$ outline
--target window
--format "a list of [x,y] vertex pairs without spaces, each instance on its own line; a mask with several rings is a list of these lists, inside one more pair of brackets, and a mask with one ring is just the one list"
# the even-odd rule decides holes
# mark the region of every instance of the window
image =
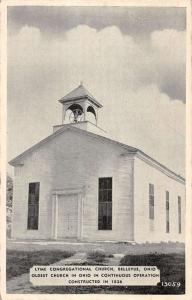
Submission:
[[169,193],[170,192],[166,191],[166,233],[169,233],[170,231],[169,215]]
[[182,197],[178,196],[178,232],[181,233],[181,198]]
[[101,230],[111,230],[112,228],[112,178],[110,177],[108,178],[99,178],[99,196],[98,223],[98,229]]
[[149,219],[155,220],[154,219],[154,186],[153,184],[149,184]]
[[34,182],[36,183],[29,183],[28,203],[28,218],[27,229],[30,230],[37,230],[38,228],[39,207],[39,189],[40,183],[38,182]]

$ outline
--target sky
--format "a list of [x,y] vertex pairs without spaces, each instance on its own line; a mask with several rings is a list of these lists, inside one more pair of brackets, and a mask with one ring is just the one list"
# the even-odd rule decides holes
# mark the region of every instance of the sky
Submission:
[[186,23],[185,8],[100,7],[74,7],[19,6],[8,8],[8,138],[8,161],[48,135],[52,133],[52,126],[61,123],[61,114],[62,108],[58,100],[75,88],[83,81],[84,85],[103,106],[99,113],[99,125],[109,133],[109,137],[138,148],[179,174],[184,174],[185,151],[185,107]]

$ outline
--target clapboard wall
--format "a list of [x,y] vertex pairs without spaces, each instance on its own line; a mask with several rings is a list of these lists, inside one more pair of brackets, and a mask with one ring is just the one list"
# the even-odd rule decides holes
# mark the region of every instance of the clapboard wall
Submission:
[[[184,242],[185,238],[185,183],[170,176],[163,171],[158,169],[158,168],[147,163],[138,157],[135,157],[134,164],[134,237],[137,242],[146,242],[177,241]],[[154,220],[149,220],[149,183],[154,184]],[[166,231],[166,191],[169,191],[169,221],[170,229],[168,233]],[[178,197],[181,197],[181,233],[179,233],[178,210]]]
[[[30,239],[52,239],[53,207],[53,202],[52,191],[59,190],[85,188],[85,194],[83,198],[82,229],[82,233],[81,238],[85,240],[127,240],[131,241],[134,239],[133,232],[133,156],[124,156],[125,150],[116,144],[104,141],[100,139],[78,132],[68,130],[56,136],[27,154],[22,160],[23,165],[15,168],[12,236],[13,238]],[[98,177],[112,177],[113,183],[112,230],[98,230]],[[29,182],[40,182],[39,217],[39,226],[38,230],[27,230],[28,192],[28,188]]]

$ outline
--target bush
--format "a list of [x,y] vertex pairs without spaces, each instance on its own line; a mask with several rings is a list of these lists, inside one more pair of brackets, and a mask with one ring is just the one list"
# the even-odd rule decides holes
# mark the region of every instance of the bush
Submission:
[[87,258],[88,260],[92,260],[96,262],[104,262],[106,257],[105,253],[103,252],[105,251],[99,250],[94,250],[96,251],[92,251],[88,253]]
[[11,237],[11,227],[12,213],[12,209],[13,193],[13,182],[12,178],[8,175],[7,176],[6,196],[6,223],[7,237]]

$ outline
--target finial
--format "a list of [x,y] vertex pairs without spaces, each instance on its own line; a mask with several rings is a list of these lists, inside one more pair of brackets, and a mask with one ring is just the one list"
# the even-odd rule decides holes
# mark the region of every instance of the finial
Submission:
[[81,85],[83,85],[83,81],[81,79],[80,84]]

